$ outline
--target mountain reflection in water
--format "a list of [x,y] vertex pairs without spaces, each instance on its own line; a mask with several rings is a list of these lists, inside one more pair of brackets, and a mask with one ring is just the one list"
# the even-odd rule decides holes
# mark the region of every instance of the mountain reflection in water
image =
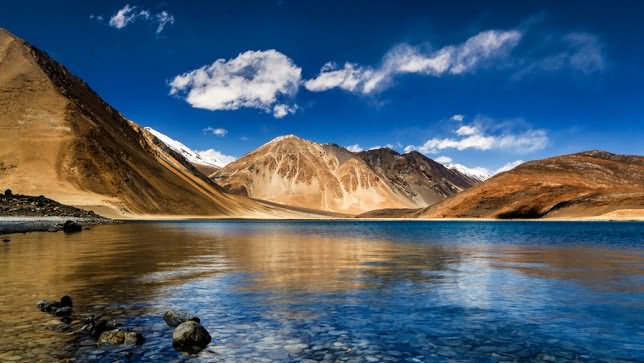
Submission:
[[[550,358],[587,360],[617,358],[634,361],[644,359],[644,314],[644,251],[637,241],[644,233],[644,224],[408,222],[214,222],[210,223],[146,223],[95,227],[80,234],[38,233],[11,236],[11,242],[0,245],[0,355],[0,360],[33,361],[74,356],[81,360],[115,360],[124,353],[119,349],[93,346],[65,333],[63,324],[34,308],[37,300],[71,295],[76,314],[109,314],[126,326],[140,328],[148,340],[143,346],[129,349],[134,353],[130,360],[286,361],[350,359],[392,361],[442,361],[457,357],[470,362],[484,359],[537,361]],[[195,357],[182,356],[171,348],[171,329],[164,325],[160,315],[171,306],[196,312],[213,336],[213,345]]]

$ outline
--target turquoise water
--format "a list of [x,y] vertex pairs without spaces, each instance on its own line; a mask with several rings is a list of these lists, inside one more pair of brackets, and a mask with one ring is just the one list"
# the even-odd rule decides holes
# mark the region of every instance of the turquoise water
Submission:
[[[644,361],[644,223],[562,222],[248,222],[243,221],[147,223],[97,227],[76,235],[37,233],[14,236],[0,251],[0,327],[5,337],[0,339],[0,356],[36,360],[43,357],[74,357],[81,361],[147,361],[284,362],[314,361],[387,362]],[[33,306],[37,299],[71,294],[77,314],[104,314],[115,317],[123,326],[140,330],[147,342],[137,348],[99,347],[74,337]],[[195,312],[214,338],[209,348],[192,357],[174,351],[171,344],[172,329],[164,325],[161,314],[170,307]]]

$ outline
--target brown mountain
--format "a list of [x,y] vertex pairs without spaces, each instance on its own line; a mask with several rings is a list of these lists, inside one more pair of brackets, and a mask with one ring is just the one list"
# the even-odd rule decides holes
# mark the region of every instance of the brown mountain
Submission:
[[601,216],[608,217],[644,216],[644,156],[634,156],[618,155],[602,151],[591,151],[570,155],[566,155],[525,163],[507,172],[499,174],[488,180],[466,191],[419,212],[417,216],[435,218],[447,217],[522,218],[568,218]]
[[226,194],[214,183],[200,173],[180,155],[169,148],[150,133],[127,119],[100,98],[87,84],[42,52],[5,30],[0,28],[0,185],[22,194],[45,195],[62,203],[90,209],[108,216],[175,215],[195,215],[224,216],[280,214],[284,211],[277,207]]
[[418,152],[414,151],[402,155],[388,148],[380,148],[357,153],[363,160],[396,191],[406,196],[420,206],[432,205],[443,200],[480,182],[480,180],[445,167],[445,166],[430,159]]
[[476,181],[416,153],[401,155],[390,149],[373,150],[361,153],[353,153],[337,145],[329,144],[324,145],[305,140],[293,135],[287,135],[275,139],[211,175],[216,182],[228,191],[256,198],[299,207],[354,214],[378,209],[397,208],[420,208],[434,203],[473,185]]

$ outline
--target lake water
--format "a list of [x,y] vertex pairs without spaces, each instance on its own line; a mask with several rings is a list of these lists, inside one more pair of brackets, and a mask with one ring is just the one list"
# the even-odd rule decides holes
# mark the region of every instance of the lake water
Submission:
[[[315,361],[370,362],[621,361],[644,361],[644,223],[510,222],[248,222],[228,222],[152,223],[98,226],[79,234],[37,233],[10,236],[11,242],[0,244],[0,361],[49,361],[70,356],[82,361],[311,362]],[[141,347],[98,347],[90,340],[70,333],[67,325],[35,308],[38,299],[55,299],[67,294],[73,298],[75,315],[105,314],[142,333],[147,340]],[[171,343],[172,329],[166,326],[161,315],[168,308],[188,310],[197,314],[214,339],[209,348],[192,356],[175,352]]]

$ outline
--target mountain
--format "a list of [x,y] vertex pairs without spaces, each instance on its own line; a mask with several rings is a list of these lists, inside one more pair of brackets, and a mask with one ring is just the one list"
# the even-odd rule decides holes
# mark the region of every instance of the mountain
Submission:
[[227,216],[256,215],[265,216],[293,214],[278,207],[227,194],[213,182],[201,174],[181,155],[164,144],[155,135],[123,117],[120,113],[105,102],[84,82],[44,53],[5,30],[0,28],[0,185],[21,194],[46,196],[62,203],[95,211],[106,216],[119,217],[154,215],[188,215]]
[[151,133],[171,149],[178,153],[205,175],[211,174],[227,164],[228,160],[223,159],[225,158],[211,153],[194,151],[182,143],[169,137],[164,134],[149,127],[144,128]]
[[307,208],[344,213],[355,214],[377,209],[420,208],[434,203],[467,188],[476,183],[473,179],[455,171],[450,170],[418,153],[401,155],[391,149],[379,149],[355,154],[337,145],[315,143],[290,134],[275,139],[212,174],[211,178],[228,191],[258,199]]
[[402,155],[388,148],[380,148],[361,152],[357,154],[364,161],[397,192],[406,196],[413,201],[415,205],[420,206],[432,205],[468,188],[480,182],[477,178],[465,174],[453,169],[448,169],[443,165],[432,160],[417,151],[413,151]]
[[612,154],[604,151],[590,151],[574,154],[560,156],[524,163],[509,171],[498,174],[490,179],[462,193],[456,195],[442,202],[418,212],[415,216],[435,218],[449,217],[488,218],[542,218],[615,217],[633,215],[644,216],[644,157]]

